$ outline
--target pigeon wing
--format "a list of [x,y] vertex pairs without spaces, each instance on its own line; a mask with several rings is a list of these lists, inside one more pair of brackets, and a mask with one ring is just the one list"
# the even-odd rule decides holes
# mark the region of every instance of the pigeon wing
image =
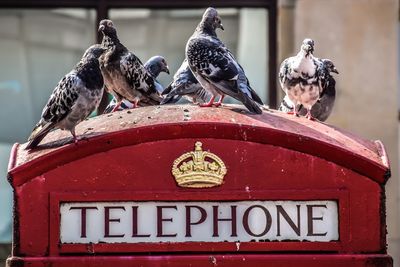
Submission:
[[[185,59],[180,67],[174,76],[174,80],[166,87],[162,93],[162,95],[168,95],[164,99],[161,104],[176,103],[183,95],[196,94],[199,89],[202,89],[201,85],[200,85],[190,69],[187,60]],[[201,97],[205,94],[201,94],[199,96]]]
[[41,119],[37,125],[34,128],[28,140],[28,144],[26,148],[28,149],[36,147],[40,142],[47,134],[51,130],[55,127],[57,123],[64,119],[71,111],[78,98],[79,94],[79,90],[83,89],[84,84],[79,77],[74,73],[72,72],[64,76],[53,91],[47,103],[42,112]]
[[219,42],[206,38],[198,38],[200,39],[190,41],[187,51],[187,55],[192,71],[199,75],[221,91],[222,93],[230,96],[242,102],[250,111],[259,114],[263,112],[254,101],[252,98],[252,90],[248,85],[248,81],[242,69],[235,59],[230,51],[223,45]]
[[125,56],[121,57],[120,66],[122,75],[126,78],[127,82],[135,89],[141,92],[141,93],[148,98],[140,100],[145,103],[148,102],[149,105],[155,105],[159,104],[162,99],[157,90],[155,83],[155,79],[151,75],[145,68],[138,57],[129,51]]
[[316,118],[321,121],[325,121],[330,115],[333,109],[334,104],[336,95],[336,91],[335,86],[336,82],[333,77],[329,75],[325,84],[326,87],[324,88],[323,93],[317,103],[314,104],[311,110],[312,115]]
[[282,90],[284,87],[284,83],[285,85],[287,78],[288,80],[289,70],[289,64],[290,58],[286,58],[281,64],[279,74],[279,80]]

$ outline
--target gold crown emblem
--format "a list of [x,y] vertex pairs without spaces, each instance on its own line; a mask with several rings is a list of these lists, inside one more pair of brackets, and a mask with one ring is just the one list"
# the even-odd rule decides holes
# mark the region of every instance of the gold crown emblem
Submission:
[[224,162],[219,157],[212,153],[208,152],[202,150],[202,143],[198,141],[195,144],[195,150],[182,155],[173,162],[172,173],[178,185],[182,187],[199,188],[204,188],[217,186],[222,184],[224,176],[227,172]]

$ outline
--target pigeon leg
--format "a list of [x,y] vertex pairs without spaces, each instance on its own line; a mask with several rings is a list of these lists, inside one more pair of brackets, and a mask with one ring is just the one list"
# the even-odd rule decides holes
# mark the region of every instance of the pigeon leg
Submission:
[[305,117],[310,120],[314,121],[316,119],[312,116],[311,111],[311,109],[307,109],[307,113]]
[[117,111],[120,106],[122,102],[123,101],[118,101],[111,112],[111,113]]
[[298,112],[297,111],[297,106],[298,105],[294,104],[293,111],[290,111],[286,113],[292,115],[293,115],[297,117],[299,116]]
[[296,106],[297,106],[294,102],[293,106],[294,107],[290,109],[292,110],[286,112],[286,114],[293,115],[297,116],[296,115],[297,111],[296,113]]
[[209,102],[204,104],[201,104],[198,106],[203,107],[211,107],[213,104],[215,97],[216,96],[212,96]]
[[214,107],[218,107],[222,104],[223,98],[224,100],[225,95],[221,95],[219,101],[214,104],[216,106]]
[[299,117],[297,105],[296,103],[294,106],[294,111],[293,112],[294,116]]
[[76,136],[75,129],[75,128],[71,129],[70,131],[73,137],[74,143],[77,144],[79,140],[78,139]]
[[136,101],[131,102],[133,105],[132,109],[133,108],[137,108],[138,106],[138,104],[139,100],[134,100]]

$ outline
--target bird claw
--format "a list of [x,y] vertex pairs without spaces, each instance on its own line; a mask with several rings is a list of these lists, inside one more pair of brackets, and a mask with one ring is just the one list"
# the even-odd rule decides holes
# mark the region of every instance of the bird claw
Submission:
[[218,107],[222,105],[223,104],[218,102],[213,104],[215,107]]
[[300,117],[298,113],[293,111],[290,111],[285,114],[294,115],[296,117]]
[[316,121],[316,119],[310,115],[311,116],[306,116],[306,118],[312,121]]
[[213,105],[213,103],[207,103],[203,104],[199,104],[200,107],[212,107]]
[[118,111],[119,107],[120,107],[121,103],[117,103],[114,107],[111,112],[112,113],[116,111]]

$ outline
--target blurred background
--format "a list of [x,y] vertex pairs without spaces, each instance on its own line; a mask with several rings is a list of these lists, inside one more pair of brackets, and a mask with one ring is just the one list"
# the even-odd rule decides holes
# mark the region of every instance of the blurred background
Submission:
[[282,91],[277,85],[277,73],[281,60],[298,52],[302,39],[309,37],[315,40],[315,56],[332,59],[341,74],[336,77],[337,98],[333,112],[327,123],[352,131],[365,138],[382,140],[388,150],[392,168],[392,176],[387,185],[387,214],[389,253],[395,258],[395,266],[400,266],[400,187],[398,169],[400,91],[398,87],[399,72],[399,0],[264,0],[172,1],[161,5],[159,1],[128,0],[122,1],[100,0],[97,4],[92,1],[39,0],[35,1],[12,1],[0,0],[0,128],[0,267],[10,252],[12,211],[12,191],[6,179],[8,159],[12,144],[25,142],[33,127],[40,117],[41,111],[53,89],[63,75],[70,71],[78,61],[87,47],[98,41],[97,25],[99,20],[107,17],[113,20],[118,30],[120,40],[144,62],[153,55],[164,55],[170,67],[171,75],[161,74],[158,80],[165,86],[171,81],[173,73],[178,69],[184,57],[185,44],[199,21],[204,10],[208,5],[218,7],[225,29],[217,33],[234,54],[244,68],[252,86],[267,104],[275,108],[282,98]]

